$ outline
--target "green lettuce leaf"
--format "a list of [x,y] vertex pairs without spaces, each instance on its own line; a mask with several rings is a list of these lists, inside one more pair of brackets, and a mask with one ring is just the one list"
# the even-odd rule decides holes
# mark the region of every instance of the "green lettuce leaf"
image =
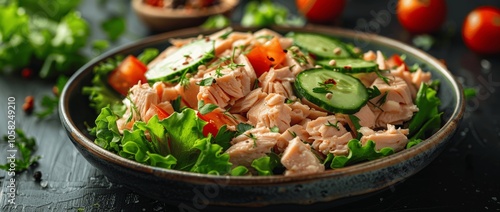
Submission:
[[252,167],[257,171],[259,176],[268,176],[273,175],[273,170],[280,165],[281,165],[280,161],[280,157],[277,155],[272,153],[267,155],[260,158],[258,158],[252,161],[251,167]]
[[175,166],[177,162],[176,158],[169,154],[169,155],[164,156],[155,151],[155,144],[146,139],[145,130],[138,128],[136,128],[131,131],[125,130],[121,142],[122,150],[117,153],[123,157],[137,161],[137,162],[163,168],[171,169]]
[[169,138],[171,154],[176,158],[178,162],[174,169],[189,171],[195,164],[199,155],[199,150],[197,145],[197,141],[202,138],[204,138],[202,131],[206,122],[202,120],[196,115],[196,111],[191,109],[186,109],[179,113],[177,112],[172,114],[167,118],[162,120],[161,123],[165,128]]
[[190,170],[190,172],[211,174],[218,175],[223,175],[228,173],[231,171],[232,163],[229,162],[229,154],[223,152],[223,150],[221,146],[217,144],[213,144],[210,142],[211,136],[207,137],[209,138],[204,138],[198,139],[195,143],[194,147],[200,151],[199,155],[194,166]]
[[234,131],[228,130],[226,125],[223,125],[218,131],[217,135],[213,138],[213,143],[220,145],[222,148],[224,152],[226,150],[231,146],[230,141],[231,141],[234,136],[235,138],[236,132]]
[[101,110],[101,109],[108,106],[111,107],[112,111],[118,115],[123,115],[126,109],[122,102],[120,95],[110,87],[107,83],[107,78],[108,74],[116,68],[123,59],[123,56],[117,56],[114,58],[109,58],[105,61],[94,67],[94,75],[91,86],[84,86],[82,89],[82,94],[88,96],[90,103],[89,105],[96,110],[98,114]]
[[112,111],[109,107],[106,107],[101,110],[101,112],[95,121],[96,125],[90,133],[96,135],[95,143],[99,146],[107,150],[114,152],[119,152],[120,149],[119,144],[121,142],[122,136],[119,131],[116,122],[118,118]]
[[164,127],[160,122],[157,115],[156,115],[149,119],[147,124],[143,122],[135,122],[134,125],[133,130],[140,130],[149,134],[151,141],[147,143],[149,147],[148,151],[161,154],[162,155],[167,155],[171,153],[168,143],[168,138],[166,134],[166,131]]
[[332,159],[330,166],[332,168],[341,168],[346,166],[364,161],[377,159],[383,157],[387,156],[394,153],[393,149],[388,147],[382,148],[379,152],[375,148],[375,144],[372,140],[368,140],[366,144],[362,145],[360,141],[356,139],[353,139],[348,142],[349,153],[348,156],[336,156],[332,157],[332,156],[327,157],[327,160]]
[[410,135],[414,138],[418,138],[423,139],[425,132],[431,130],[438,129],[440,125],[440,118],[442,113],[439,113],[439,105],[441,104],[440,100],[436,95],[437,91],[433,89],[426,83],[422,83],[418,92],[416,98],[415,102],[419,110],[409,122],[409,129]]
[[232,169],[230,174],[232,175],[230,176],[242,176],[247,174],[249,170],[244,166],[238,166]]

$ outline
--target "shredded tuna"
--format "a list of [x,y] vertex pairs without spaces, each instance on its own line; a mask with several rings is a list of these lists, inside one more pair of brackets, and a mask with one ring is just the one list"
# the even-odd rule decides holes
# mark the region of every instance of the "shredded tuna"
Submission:
[[234,167],[241,165],[249,168],[253,160],[260,158],[271,152],[271,149],[275,146],[280,134],[276,133],[270,132],[269,128],[264,127],[260,127],[249,130],[238,136],[234,138],[231,142],[232,146],[225,151],[230,155],[230,161]]

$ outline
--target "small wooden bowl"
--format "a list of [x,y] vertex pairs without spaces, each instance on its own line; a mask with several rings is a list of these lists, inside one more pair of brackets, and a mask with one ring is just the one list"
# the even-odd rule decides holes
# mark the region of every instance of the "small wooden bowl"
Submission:
[[227,16],[229,16],[233,10],[238,4],[240,0],[220,0],[220,3],[217,5],[197,10],[198,9],[191,9],[187,10],[183,9],[177,9],[153,7],[144,3],[143,0],[132,0],[131,3],[133,9],[141,21],[145,24],[152,30],[158,32],[163,32],[178,29],[192,27],[201,25],[210,16],[220,14]]

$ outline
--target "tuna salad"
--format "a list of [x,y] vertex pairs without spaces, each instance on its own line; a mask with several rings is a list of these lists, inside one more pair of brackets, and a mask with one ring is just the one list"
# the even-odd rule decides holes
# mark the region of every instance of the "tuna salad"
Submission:
[[98,115],[90,130],[96,144],[123,157],[148,165],[198,173],[239,176],[283,175],[288,176],[319,173],[329,169],[335,169],[370,160],[374,160],[417,145],[441,126],[441,116],[437,94],[439,82],[431,79],[431,73],[424,70],[417,64],[406,64],[404,55],[396,54],[389,56],[375,49],[362,50],[331,36],[319,34],[299,32],[279,33],[265,28],[254,32],[240,32],[227,28],[209,35],[187,38],[169,39],[171,45],[165,49],[146,49],[139,55],[120,55],[106,60],[94,68],[94,77],[91,85],[84,88],[83,93],[89,96],[90,105]]

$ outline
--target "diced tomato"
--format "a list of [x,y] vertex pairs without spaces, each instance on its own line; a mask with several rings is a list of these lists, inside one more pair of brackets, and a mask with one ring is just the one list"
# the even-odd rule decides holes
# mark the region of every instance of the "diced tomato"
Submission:
[[399,67],[402,65],[404,65],[406,71],[408,71],[408,67],[404,61],[398,54],[394,54],[387,60],[388,65],[392,68]]
[[220,124],[217,120],[219,119],[211,119],[217,117],[216,113],[212,112],[205,114],[204,115],[199,112],[197,112],[197,116],[201,119],[207,122],[203,129],[203,134],[204,136],[208,136],[208,134],[212,134],[212,136],[216,136],[218,132],[219,127],[221,127],[223,124],[219,126],[216,123]]
[[253,68],[257,76],[258,77],[269,70],[271,66],[271,61],[267,59],[267,58],[264,47],[261,45],[257,45],[246,55],[252,65]]
[[257,76],[258,77],[269,70],[272,67],[276,67],[280,65],[286,58],[286,54],[282,48],[279,42],[278,38],[275,37],[264,45],[256,44],[254,48],[246,55],[253,67]]
[[158,116],[159,120],[162,120],[169,117],[170,115],[169,113],[164,110],[160,107],[155,104],[153,104],[154,107]]
[[137,84],[138,82],[145,83],[147,82],[145,75],[147,68],[145,64],[144,64],[135,57],[131,55],[122,61],[118,67],[109,74],[108,79],[108,83],[118,92],[123,95],[127,95],[129,89],[133,86]]

